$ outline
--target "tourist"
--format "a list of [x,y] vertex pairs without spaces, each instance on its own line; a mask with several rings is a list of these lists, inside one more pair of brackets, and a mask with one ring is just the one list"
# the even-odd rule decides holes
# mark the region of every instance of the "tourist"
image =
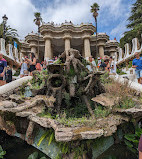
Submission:
[[139,150],[139,159],[142,159],[142,134],[139,141],[138,152]]
[[105,59],[103,63],[101,64],[99,68],[100,68],[101,71],[105,71],[109,72],[110,67],[109,66],[109,59]]
[[96,69],[97,67],[97,66],[94,58],[92,58],[92,64]]
[[137,80],[138,78],[138,83],[142,84],[142,56],[141,58],[138,52],[135,52],[134,57],[135,55],[135,59],[133,59],[132,66],[132,68],[136,68],[135,72],[136,76]]
[[12,69],[8,66],[7,66],[6,79],[6,83],[8,83],[12,82]]
[[0,55],[0,86],[1,86],[5,84],[6,84],[5,73],[6,73],[7,61],[3,58],[3,54],[1,52]]
[[27,75],[28,73],[28,63],[26,59],[28,58],[26,57],[24,58],[22,58],[21,68],[20,73],[20,78],[21,78]]
[[110,60],[110,74],[114,74],[115,76],[116,72],[116,64],[113,57],[111,55]]
[[44,69],[42,70],[46,70],[47,68],[47,64],[46,60],[44,60],[42,68]]
[[42,70],[42,66],[37,58],[36,63],[36,70],[40,72]]
[[32,73],[35,69],[36,71],[36,61],[35,54],[33,53],[30,54],[30,59],[26,58],[27,63],[28,62],[29,66],[29,70],[31,77],[32,75]]
[[98,62],[97,67],[99,68],[102,62],[100,57],[98,57]]

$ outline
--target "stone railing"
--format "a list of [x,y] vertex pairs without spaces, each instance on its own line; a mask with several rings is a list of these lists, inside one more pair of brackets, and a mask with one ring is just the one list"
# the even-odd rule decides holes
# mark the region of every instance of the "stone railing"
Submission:
[[71,23],[64,23],[60,25],[55,25],[51,23],[43,23],[41,27],[40,26],[40,30],[41,32],[46,31],[44,30],[51,32],[49,31],[54,32],[60,32],[65,30],[69,30],[73,32],[81,32],[85,30],[90,30],[88,31],[92,32],[92,35],[96,30],[96,28],[91,24],[90,23],[86,24],[74,25]]
[[19,54],[17,47],[16,49],[12,44],[8,44],[5,48],[5,40],[2,38],[0,38],[0,51],[3,55],[6,60],[9,61],[13,61],[14,63],[18,63],[19,64],[20,63],[20,59],[21,55],[19,57],[20,52]]
[[123,49],[119,47],[118,50],[118,54],[116,51],[115,56],[115,60],[117,63],[117,65],[121,64],[125,62],[127,62],[133,58],[134,58],[134,53],[136,52],[140,52],[138,53],[142,52],[142,44],[140,44],[139,40],[136,38],[135,37],[132,41],[132,49],[130,49],[130,47],[129,43],[125,44],[125,48],[124,51],[125,49],[124,53],[123,53]]

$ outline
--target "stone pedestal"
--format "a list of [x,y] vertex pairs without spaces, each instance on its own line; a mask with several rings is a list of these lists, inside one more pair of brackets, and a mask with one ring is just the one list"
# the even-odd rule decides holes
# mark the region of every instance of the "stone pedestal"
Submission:
[[51,44],[51,37],[46,35],[45,37],[44,35],[45,45],[45,50],[44,59],[47,60],[52,58],[53,56]]
[[104,46],[100,45],[99,48],[99,57],[102,57],[103,59],[104,55]]
[[92,56],[91,55],[90,42],[90,36],[85,36],[83,37],[84,41],[84,52],[85,58]]

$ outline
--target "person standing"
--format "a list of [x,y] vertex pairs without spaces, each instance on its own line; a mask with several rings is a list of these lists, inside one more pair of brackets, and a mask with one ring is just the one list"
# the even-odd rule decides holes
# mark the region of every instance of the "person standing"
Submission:
[[10,67],[8,66],[7,65],[7,70],[6,74],[7,76],[6,83],[8,83],[12,82],[12,71]]
[[110,56],[110,74],[114,74],[115,76],[116,72],[116,64],[112,56]]
[[5,73],[6,73],[7,61],[3,58],[3,54],[1,52],[0,55],[0,86],[1,86],[5,84],[6,84]]
[[132,68],[136,68],[135,72],[136,76],[137,80],[138,78],[138,83],[142,84],[142,56],[141,58],[138,52],[135,52],[134,57],[135,55],[135,59],[133,59],[132,66]]
[[20,76],[20,78],[24,77],[26,72],[28,72],[28,68],[27,61],[24,59],[26,58],[22,58],[23,63],[22,61],[21,65]]
[[103,63],[101,64],[99,68],[101,71],[105,71],[109,72],[109,68],[110,70],[109,65],[110,67],[109,63],[109,59],[105,59]]
[[30,65],[29,68],[30,75],[32,76],[32,73],[35,69],[36,71],[36,58],[34,53],[31,53],[30,55],[30,59],[26,58],[26,60],[29,64]]

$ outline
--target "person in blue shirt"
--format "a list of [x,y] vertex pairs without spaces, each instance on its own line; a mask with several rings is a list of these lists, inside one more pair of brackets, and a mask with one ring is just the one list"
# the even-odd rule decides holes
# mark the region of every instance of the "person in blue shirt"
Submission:
[[5,73],[6,73],[7,61],[3,58],[3,54],[1,52],[0,55],[0,86],[1,86],[5,84],[6,84]]
[[133,55],[135,55],[135,59],[133,59],[132,66],[132,68],[136,68],[135,72],[136,74],[136,78],[138,79],[138,83],[142,84],[142,56],[141,58],[138,52],[134,52],[136,53]]

